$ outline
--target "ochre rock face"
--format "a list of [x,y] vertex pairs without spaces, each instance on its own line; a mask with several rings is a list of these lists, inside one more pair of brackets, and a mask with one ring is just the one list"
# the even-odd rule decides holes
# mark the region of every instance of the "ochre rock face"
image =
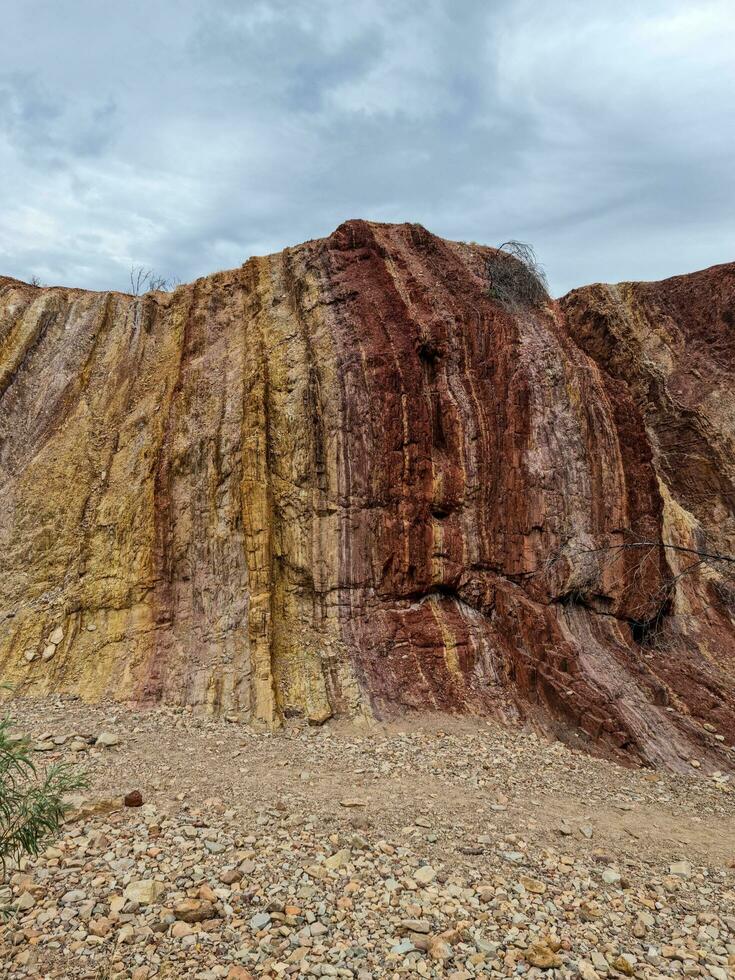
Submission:
[[[270,724],[287,717],[394,716],[411,709],[483,714],[533,725],[621,758],[679,767],[710,756],[723,770],[735,728],[735,596],[717,571],[706,564],[670,583],[688,564],[686,553],[657,547],[617,549],[625,542],[653,541],[698,548],[704,538],[735,554],[734,479],[735,265],[659,283],[588,287],[541,306],[502,305],[491,298],[486,267],[492,249],[440,240],[419,226],[351,221],[329,236],[176,289],[139,297],[0,282],[0,672],[22,694],[67,691],[84,696],[191,704]],[[727,738],[723,744],[702,728],[705,722]]]

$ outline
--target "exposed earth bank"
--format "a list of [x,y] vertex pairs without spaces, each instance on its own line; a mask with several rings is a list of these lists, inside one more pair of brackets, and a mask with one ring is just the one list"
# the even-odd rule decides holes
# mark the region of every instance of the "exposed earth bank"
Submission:
[[726,769],[735,728],[735,564],[700,556],[735,553],[735,264],[655,283],[589,286],[556,301],[541,293],[526,301],[499,287],[498,270],[516,260],[485,247],[441,240],[419,226],[349,221],[331,235],[165,292],[134,296],[0,282],[0,675],[26,696],[54,692],[183,705],[256,723],[368,716],[387,719],[430,710],[527,722],[567,740],[582,732],[594,752],[683,771],[695,760]]

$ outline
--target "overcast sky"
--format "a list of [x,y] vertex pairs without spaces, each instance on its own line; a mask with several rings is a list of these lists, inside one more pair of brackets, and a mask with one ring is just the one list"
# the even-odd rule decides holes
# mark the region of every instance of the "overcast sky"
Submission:
[[439,235],[493,244],[515,237],[534,243],[556,295],[589,281],[658,278],[735,259],[735,2],[731,0],[362,0],[116,0],[0,0],[0,274],[94,288],[126,288],[131,264],[141,264],[184,281],[329,232],[348,217],[420,222]]

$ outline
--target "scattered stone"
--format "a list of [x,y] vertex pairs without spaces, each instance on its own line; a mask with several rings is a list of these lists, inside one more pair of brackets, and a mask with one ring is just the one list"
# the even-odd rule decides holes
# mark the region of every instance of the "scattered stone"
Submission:
[[404,931],[415,933],[428,934],[431,930],[430,924],[427,920],[413,919],[403,919],[400,923],[400,928]]
[[725,969],[709,963],[707,968],[710,975],[715,980],[731,980],[731,974]]
[[109,732],[103,732],[96,738],[95,745],[106,748],[117,746],[120,744],[120,738],[117,734]]
[[542,882],[529,876],[521,875],[519,880],[524,889],[529,892],[535,894],[544,894],[546,891],[546,885]]
[[90,934],[102,938],[106,937],[110,932],[112,928],[112,923],[110,919],[104,916],[96,919],[91,919],[88,927]]
[[580,977],[584,980],[599,980],[600,975],[590,962],[587,960],[583,959],[579,961],[578,970]]
[[632,957],[628,954],[621,954],[614,959],[612,963],[613,968],[619,972],[627,976],[633,976],[635,972],[636,962],[635,957]]
[[556,969],[561,967],[563,962],[560,956],[545,942],[539,941],[530,945],[525,952],[525,957],[530,964],[535,967],[543,970]]
[[[723,763],[718,781],[623,770],[552,744],[488,727],[488,733],[432,736],[420,731],[367,737],[299,727],[264,733],[166,708],[128,718],[78,704],[72,721],[53,711],[24,712],[23,723],[59,762],[78,759],[75,743],[95,743],[85,732],[121,731],[117,752],[92,751],[85,761],[95,788],[71,800],[74,809],[57,843],[11,871],[0,904],[11,916],[0,928],[0,962],[9,964],[8,980],[120,978],[190,977],[194,980],[340,977],[367,980],[449,977],[460,980],[497,976],[599,980],[619,977],[727,980],[735,955],[732,874],[720,843],[710,860],[705,856],[715,833],[735,811],[735,798]],[[336,808],[329,783],[356,773],[371,785],[371,814]],[[127,772],[146,786],[146,804],[123,809],[123,797],[101,795]],[[560,818],[545,813],[544,794],[552,783],[558,800],[574,799],[573,834],[559,835]],[[628,806],[652,816],[634,843],[626,833]],[[408,772],[447,784],[414,798]],[[606,850],[593,848],[582,817],[594,813]],[[697,867],[679,859],[681,845],[691,845]],[[315,774],[306,788],[298,776],[303,770]],[[669,817],[657,826],[656,813]]]
[[350,851],[346,849],[343,849],[328,857],[324,862],[325,867],[332,869],[338,869],[348,864],[351,856]]
[[524,855],[522,852],[514,851],[502,851],[502,857],[507,861],[511,863],[518,864],[522,863],[524,859]]
[[427,885],[434,881],[436,874],[434,868],[429,865],[423,865],[416,870],[413,875],[414,879],[421,885]]
[[686,861],[680,861],[671,864],[669,868],[669,874],[683,878],[690,878],[692,875],[692,867],[690,863]]
[[222,883],[227,885],[231,885],[242,880],[243,876],[243,871],[236,869],[226,869],[221,872],[219,878]]
[[18,898],[14,904],[16,909],[21,912],[27,911],[34,907],[35,903],[35,900],[31,894],[26,891]]
[[143,806],[143,798],[141,793],[139,790],[135,790],[128,793],[124,796],[124,805],[131,808]]
[[173,913],[176,919],[189,923],[196,923],[217,917],[217,910],[211,901],[190,898],[178,903],[174,906]]
[[258,913],[251,917],[250,922],[250,926],[253,931],[259,931],[266,928],[271,923],[271,914],[263,912],[262,913]]
[[135,902],[141,905],[147,905],[155,903],[165,893],[166,889],[165,884],[157,880],[152,879],[132,881],[126,888],[124,892],[124,897],[131,902]]
[[85,891],[78,889],[71,889],[63,894],[60,900],[62,905],[70,905],[82,903],[87,898],[87,894]]
[[453,954],[451,946],[446,941],[440,937],[435,937],[429,942],[427,951],[432,959],[439,961],[445,961],[451,959]]

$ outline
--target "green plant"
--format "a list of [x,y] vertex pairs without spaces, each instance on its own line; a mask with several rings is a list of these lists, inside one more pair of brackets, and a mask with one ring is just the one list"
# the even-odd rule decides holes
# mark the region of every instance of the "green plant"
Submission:
[[57,837],[69,806],[64,800],[64,795],[87,786],[86,777],[74,767],[64,763],[51,765],[40,772],[33,760],[34,750],[28,737],[13,737],[10,719],[6,717],[0,720],[0,879],[4,876],[8,862],[18,862],[23,855],[35,856],[52,840]]

